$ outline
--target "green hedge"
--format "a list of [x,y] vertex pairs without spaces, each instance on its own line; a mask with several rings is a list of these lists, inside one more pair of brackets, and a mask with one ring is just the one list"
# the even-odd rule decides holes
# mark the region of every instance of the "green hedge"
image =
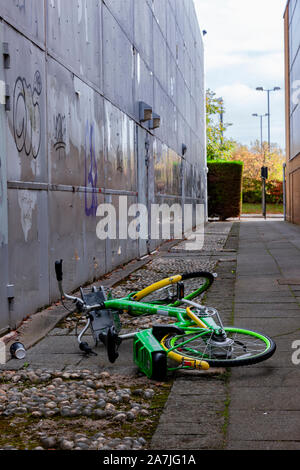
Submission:
[[209,217],[219,217],[221,221],[234,217],[239,217],[241,213],[242,191],[243,163],[238,161],[217,161],[208,161],[208,209]]

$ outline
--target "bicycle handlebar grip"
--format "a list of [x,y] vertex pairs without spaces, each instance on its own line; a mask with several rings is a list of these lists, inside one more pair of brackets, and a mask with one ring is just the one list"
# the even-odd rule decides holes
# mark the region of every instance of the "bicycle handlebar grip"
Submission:
[[63,260],[60,260],[55,262],[55,268],[57,281],[60,282],[63,280],[63,275],[62,268]]

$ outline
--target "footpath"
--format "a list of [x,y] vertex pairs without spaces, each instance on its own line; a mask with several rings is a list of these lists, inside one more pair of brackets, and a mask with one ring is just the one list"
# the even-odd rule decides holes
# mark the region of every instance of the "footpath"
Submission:
[[300,328],[300,227],[276,220],[245,220],[240,224],[240,231],[234,299],[234,324],[265,333],[273,338],[277,345],[277,351],[271,359],[256,366],[235,369],[231,371],[228,387],[229,404],[228,404],[225,449],[300,450],[300,400],[299,393],[300,373],[299,354],[293,347],[297,346],[299,352]]
[[300,372],[300,227],[289,224],[275,218],[265,220],[252,217],[244,219],[240,224],[234,224],[227,243],[237,249],[236,262],[219,263],[217,267],[219,278],[209,293],[206,303],[216,307],[233,325],[264,333],[273,338],[278,346],[274,356],[265,362],[247,367],[235,368],[216,377],[191,378],[187,377],[177,378],[174,384],[152,444],[153,448],[158,447],[162,449],[167,444],[170,449],[251,450],[300,450],[300,398],[299,394]]
[[[188,271],[208,270],[219,274],[217,279],[204,299],[204,303],[219,310],[224,324],[251,329],[264,333],[275,340],[277,347],[276,355],[261,364],[229,370],[213,369],[206,371],[178,372],[165,383],[150,381],[139,373],[133,363],[131,341],[121,345],[119,360],[113,365],[109,364],[102,347],[96,349],[98,356],[85,357],[79,352],[75,334],[78,320],[74,315],[63,315],[58,305],[40,314],[42,319],[50,315],[56,320],[51,329],[48,323],[44,337],[35,345],[30,322],[24,334],[34,345],[28,351],[25,361],[10,360],[2,369],[0,388],[0,449],[58,449],[137,450],[141,449],[164,450],[244,450],[300,449],[300,400],[298,390],[300,379],[300,273],[300,228],[273,217],[266,220],[249,217],[236,221],[210,223],[206,228],[204,248],[191,252],[185,250],[185,243],[168,244],[148,259],[133,263],[105,279],[105,286],[112,287],[116,296],[123,296],[171,274]],[[125,330],[148,327],[159,319],[146,317],[134,320],[125,317],[121,319]],[[32,325],[39,326],[39,315]]]

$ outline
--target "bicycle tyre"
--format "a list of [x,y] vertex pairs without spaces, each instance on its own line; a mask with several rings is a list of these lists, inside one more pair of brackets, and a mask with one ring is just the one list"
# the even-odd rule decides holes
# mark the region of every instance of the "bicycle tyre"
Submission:
[[[216,277],[212,273],[206,272],[191,272],[173,276],[150,286],[134,295],[132,299],[148,303],[166,305],[174,307],[177,307],[182,304],[182,300],[178,296],[178,292],[177,287],[180,282],[184,285],[185,292],[184,299],[189,300],[193,300],[200,296],[211,287]],[[173,297],[166,297],[166,290],[172,290]],[[169,283],[163,287],[161,287],[161,283],[165,281]],[[204,281],[203,285],[198,285],[200,278]]]
[[[176,341],[181,343],[193,335],[195,337],[195,332],[188,332],[184,335],[180,336],[172,335],[166,335],[161,342],[162,347],[167,351],[173,348],[173,351],[168,354],[169,358],[182,364],[189,361],[193,367],[193,361],[205,361],[212,367],[235,367],[246,366],[256,364],[269,359],[276,352],[276,343],[269,337],[260,333],[248,330],[233,327],[231,328],[223,328],[228,336],[233,335],[237,336],[238,335],[247,338],[253,338],[258,342],[254,344],[256,349],[260,343],[265,346],[263,350],[259,352],[255,351],[253,355],[249,357],[249,353],[245,353],[245,349],[246,345],[240,341],[236,342],[237,346],[244,348],[243,354],[239,357],[233,358],[225,358],[211,357],[205,352],[206,345],[202,338],[195,339],[195,345],[193,350],[189,347],[176,349]],[[205,351],[198,350],[196,349],[197,341],[204,350]],[[191,341],[188,346],[192,345],[193,341]]]

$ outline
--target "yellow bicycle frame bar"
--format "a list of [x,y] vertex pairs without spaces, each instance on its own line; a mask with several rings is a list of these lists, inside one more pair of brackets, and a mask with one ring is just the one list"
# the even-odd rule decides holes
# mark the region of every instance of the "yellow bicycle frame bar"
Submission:
[[186,310],[188,316],[201,328],[207,329],[208,328],[207,325],[202,322],[198,316],[193,313],[189,307]]
[[132,299],[136,301],[139,301],[148,295],[155,291],[165,287],[181,281],[182,280],[182,276],[181,275],[177,275],[172,277],[164,279],[144,289],[133,296]]

